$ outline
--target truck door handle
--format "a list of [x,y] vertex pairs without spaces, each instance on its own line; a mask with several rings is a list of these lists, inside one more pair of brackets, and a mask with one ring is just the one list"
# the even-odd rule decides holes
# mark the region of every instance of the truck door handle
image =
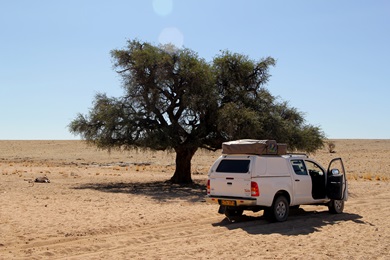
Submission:
[[227,185],[232,185],[232,183],[231,182],[227,182]]
[[296,183],[297,182],[301,181],[299,179],[295,179]]

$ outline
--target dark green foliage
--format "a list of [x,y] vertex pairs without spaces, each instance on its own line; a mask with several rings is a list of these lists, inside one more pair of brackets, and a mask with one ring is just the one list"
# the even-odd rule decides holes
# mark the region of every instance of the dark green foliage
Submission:
[[323,145],[323,134],[318,127],[307,125],[301,113],[284,102],[278,102],[264,86],[269,80],[269,67],[275,65],[275,60],[269,57],[255,62],[246,56],[226,51],[215,57],[211,64],[198,57],[196,53],[188,49],[177,49],[172,45],[157,46],[137,41],[129,41],[125,49],[111,51],[115,66],[123,81],[124,95],[119,98],[110,98],[103,94],[96,95],[93,106],[88,115],[79,115],[69,126],[71,132],[79,135],[89,142],[103,149],[127,149],[139,147],[161,150],[170,149],[176,151],[176,169],[171,181],[175,183],[191,183],[191,160],[198,148],[213,150],[221,148],[222,142],[241,138],[262,139],[275,139],[279,142],[289,143],[289,149],[298,149],[310,152],[314,151]]

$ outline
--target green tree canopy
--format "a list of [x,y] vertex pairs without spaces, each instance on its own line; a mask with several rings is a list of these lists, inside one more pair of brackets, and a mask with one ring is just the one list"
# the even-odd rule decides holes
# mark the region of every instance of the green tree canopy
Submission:
[[289,144],[289,149],[298,149],[312,152],[322,146],[324,136],[320,128],[305,123],[303,115],[285,102],[278,101],[265,87],[270,77],[269,72],[270,67],[275,65],[275,60],[270,57],[255,61],[244,55],[224,51],[217,55],[210,64],[189,49],[178,49],[171,45],[154,46],[148,43],[134,40],[128,42],[125,49],[111,51],[114,62],[114,67],[122,78],[124,95],[120,97],[109,97],[105,94],[97,94],[88,115],[79,114],[70,124],[69,128],[72,133],[80,135],[84,139],[100,148],[109,150],[114,148],[127,149],[138,147],[160,150],[173,149],[176,153],[176,169],[171,179],[172,183],[191,183],[191,159],[199,148],[214,150],[221,148],[222,142],[241,138],[262,139],[275,139]]

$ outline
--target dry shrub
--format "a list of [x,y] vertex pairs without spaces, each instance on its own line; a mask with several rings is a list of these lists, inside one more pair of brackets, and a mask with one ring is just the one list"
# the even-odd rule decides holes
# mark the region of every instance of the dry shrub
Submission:
[[355,173],[351,173],[353,174],[348,174],[347,176],[347,180],[358,180],[359,179],[359,175]]
[[329,153],[335,153],[335,150],[334,150],[336,146],[335,143],[336,142],[330,141],[327,142],[328,148]]
[[373,178],[372,174],[370,173],[364,173],[366,174],[362,174],[364,175],[362,176],[364,180],[370,180],[370,182]]
[[389,180],[388,176],[387,176],[383,174],[375,174],[369,173],[365,173],[361,176],[360,177],[361,179],[371,181],[389,181]]

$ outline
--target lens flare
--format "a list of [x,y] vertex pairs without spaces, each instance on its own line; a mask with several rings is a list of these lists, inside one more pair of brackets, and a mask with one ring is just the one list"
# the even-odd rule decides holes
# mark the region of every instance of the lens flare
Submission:
[[172,44],[179,48],[181,48],[183,45],[184,41],[184,37],[180,30],[178,28],[174,27],[167,27],[169,28],[164,28],[160,34],[158,39],[160,44]]
[[153,0],[153,8],[156,13],[161,16],[165,16],[169,15],[172,11],[173,7],[173,1],[171,0]]

